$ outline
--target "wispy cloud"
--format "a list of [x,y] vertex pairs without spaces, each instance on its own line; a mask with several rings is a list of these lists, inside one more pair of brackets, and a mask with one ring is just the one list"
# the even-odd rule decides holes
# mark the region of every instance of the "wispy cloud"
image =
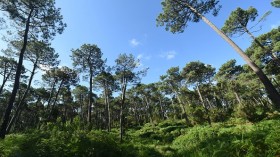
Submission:
[[47,73],[45,72],[49,70],[53,67],[47,65],[39,64],[39,68],[41,69],[41,73],[43,74]]
[[280,27],[280,21],[279,21],[276,23],[271,25],[271,29],[274,29],[278,27],[279,25]]
[[141,59],[140,60],[143,58],[143,54],[139,54],[137,57],[137,59]]
[[152,57],[151,56],[147,56],[143,54],[138,54],[136,58],[138,59],[138,67],[145,67],[143,61],[147,60],[145,61],[147,61],[151,59]]
[[153,57],[149,55],[147,56],[143,54],[139,54],[137,57],[137,59],[141,60],[145,59],[143,60],[149,60]]
[[131,46],[135,47],[139,45],[141,43],[136,39],[134,38],[129,41],[129,42]]
[[175,58],[175,57],[177,53],[173,50],[171,51],[169,51],[164,53],[159,56],[162,58],[166,58],[164,59],[170,60],[174,58]]

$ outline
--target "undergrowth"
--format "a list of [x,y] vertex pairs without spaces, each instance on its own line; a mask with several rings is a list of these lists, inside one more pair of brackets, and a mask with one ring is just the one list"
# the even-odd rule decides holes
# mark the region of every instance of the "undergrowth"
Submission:
[[173,121],[169,120],[156,124],[148,123],[138,130],[134,129],[127,130],[123,144],[119,142],[118,130],[114,130],[110,133],[103,131],[92,131],[80,129],[78,121],[63,123],[59,121],[55,123],[50,123],[45,125],[39,129],[31,130],[21,134],[10,134],[4,140],[0,140],[0,157],[15,157],[19,156],[28,157],[39,156],[43,157],[70,156],[117,157],[159,157],[163,156],[192,157],[201,156],[209,157],[254,156],[259,157],[268,156],[280,156],[280,120],[265,120],[254,124],[241,119],[232,119],[224,123],[213,123],[212,126],[206,125],[201,125],[193,127],[186,127],[183,121]]

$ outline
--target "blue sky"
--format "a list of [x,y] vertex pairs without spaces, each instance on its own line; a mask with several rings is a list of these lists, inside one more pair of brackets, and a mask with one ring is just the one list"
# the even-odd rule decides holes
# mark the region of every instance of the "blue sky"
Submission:
[[[144,83],[155,82],[159,80],[159,76],[165,74],[168,69],[173,66],[178,66],[182,69],[189,61],[200,61],[218,68],[229,59],[237,59],[239,64],[243,64],[242,60],[231,47],[216,34],[211,28],[201,21],[200,23],[190,23],[183,34],[175,34],[165,31],[165,27],[156,27],[156,19],[161,10],[161,0],[89,0],[57,0],[56,5],[61,8],[61,12],[68,26],[62,35],[58,35],[52,43],[52,45],[60,55],[61,65],[71,66],[72,62],[69,56],[71,55],[71,49],[79,48],[83,43],[92,44],[97,44],[108,61],[107,65],[115,65],[114,61],[120,53],[131,53],[140,59],[142,67],[150,67],[146,77],[142,79]],[[262,25],[263,29],[255,35],[261,34],[280,24],[280,9],[274,8],[270,6],[270,0],[224,0],[220,3],[223,5],[218,17],[206,16],[221,29],[224,22],[232,11],[239,7],[246,9],[251,5],[258,9],[260,15],[271,9],[272,13]],[[237,38],[232,38],[244,51],[250,44],[251,40],[247,35]]]

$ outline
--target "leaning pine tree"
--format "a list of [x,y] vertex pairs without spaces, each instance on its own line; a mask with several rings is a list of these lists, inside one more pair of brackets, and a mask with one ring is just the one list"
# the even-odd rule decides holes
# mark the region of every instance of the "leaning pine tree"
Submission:
[[268,96],[278,110],[280,107],[280,95],[276,89],[268,78],[260,68],[245,54],[243,50],[226,35],[203,15],[213,11],[213,16],[217,16],[221,6],[217,4],[219,3],[219,0],[166,0],[162,2],[163,9],[163,13],[160,13],[157,19],[157,24],[161,26],[166,26],[166,30],[170,30],[173,34],[177,32],[182,33],[187,26],[188,22],[199,22],[201,19],[207,24],[227,42],[232,46],[235,50],[245,61],[255,73],[263,84],[267,92]]
[[62,21],[62,17],[60,14],[60,9],[56,8],[54,0],[0,0],[0,10],[6,12],[18,31],[18,34],[22,41],[22,45],[20,49],[17,68],[13,85],[13,89],[6,108],[2,124],[0,130],[0,138],[5,138],[7,126],[10,118],[11,111],[12,111],[18,89],[19,88],[20,80],[21,69],[23,62],[23,60],[27,46],[31,38],[39,38],[44,41],[48,42],[58,33],[62,33],[66,25]]

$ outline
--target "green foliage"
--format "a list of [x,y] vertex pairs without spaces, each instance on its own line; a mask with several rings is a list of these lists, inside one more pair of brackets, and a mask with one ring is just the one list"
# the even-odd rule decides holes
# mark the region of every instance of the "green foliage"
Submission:
[[[203,15],[208,13],[212,11],[212,13],[215,17],[218,13],[221,6],[217,4],[220,2],[217,0],[205,0],[197,1],[189,0],[179,1],[169,0],[165,0],[160,4],[162,4],[163,12],[158,15],[157,20],[157,25],[162,26],[166,25],[165,26],[167,31],[169,31],[169,30],[173,33],[180,32],[180,33],[184,31],[185,27],[187,27],[189,22],[199,22],[201,18],[199,14]],[[192,10],[195,9],[196,11]]]
[[260,105],[261,104],[252,103],[244,101],[241,105],[237,106],[237,108],[235,114],[238,117],[246,119],[252,122],[257,122],[262,120],[267,117],[267,113],[271,110],[268,106],[264,104]]
[[210,65],[205,64],[199,61],[194,61],[196,62],[190,62],[183,68],[182,73],[181,75],[187,79],[187,83],[188,82],[195,85],[205,83],[209,83],[213,77],[215,73],[215,68],[214,68]]
[[252,44],[246,51],[247,54],[259,65],[263,68],[268,75],[272,75],[279,76],[280,72],[279,68],[280,66],[279,54],[280,48],[280,27],[276,28],[271,30],[271,31],[261,35],[256,38],[259,43],[261,43],[261,47],[256,41],[252,43]]
[[196,106],[192,105],[191,107],[190,105],[189,111],[191,114],[191,120],[193,124],[205,124],[203,123],[207,122],[207,115],[204,108],[201,106]]
[[97,157],[104,156],[108,157],[113,156],[120,156],[121,152],[120,147],[116,144],[117,139],[114,138],[112,134],[108,134],[107,132],[97,131],[90,131],[80,130],[77,122],[63,124],[60,120],[56,123],[49,123],[40,130],[36,130],[26,133],[27,134],[10,135],[0,144],[0,148],[3,148],[0,156],[44,156],[48,157],[53,156],[95,156]]
[[102,70],[103,66],[105,61],[101,58],[103,54],[98,46],[94,44],[83,44],[79,49],[73,50],[72,49],[72,54],[71,58],[73,61],[73,66],[79,70],[80,72],[84,72],[84,74],[85,78],[92,75],[96,75],[98,72]]
[[[15,0],[17,1],[11,0],[6,1],[1,1],[0,6],[1,10],[6,12],[7,13],[8,13],[10,19],[16,24],[15,29],[22,30],[18,27],[25,28],[25,24],[28,23],[29,27],[29,32],[32,32],[33,36],[37,38],[41,35],[41,38],[47,41],[53,38],[57,33],[60,34],[63,32],[66,25],[62,20],[63,18],[61,14],[60,13],[60,8],[56,8],[55,4],[55,0]],[[18,33],[21,37],[22,33],[23,32],[19,31]]]
[[228,35],[231,36],[238,33],[243,34],[248,32],[247,28],[246,28],[249,21],[255,21],[256,17],[258,16],[257,9],[253,8],[254,7],[249,7],[248,10],[243,10],[242,8],[238,7],[236,10],[231,13],[230,17],[226,20],[225,24],[222,29],[223,32]]
[[128,130],[123,143],[119,143],[116,137],[118,131],[113,129],[111,133],[99,131],[88,131],[80,129],[80,121],[76,118],[71,124],[70,122],[62,123],[60,119],[55,123],[49,123],[45,125],[39,130],[32,130],[23,134],[14,134],[8,135],[6,139],[0,141],[0,156],[6,157],[7,156],[43,156],[82,156],[105,157],[116,157],[120,156],[125,157],[148,157],[193,156],[211,156],[224,157],[239,156],[275,156],[280,155],[280,120],[267,120],[254,124],[242,119],[232,119],[223,123],[213,123],[212,126],[196,126],[191,128],[187,128],[183,120],[178,121],[168,120],[156,124],[148,123],[139,130]]
[[217,123],[211,127],[209,126],[198,126],[190,129],[183,135],[177,138],[172,144],[172,148],[178,151],[178,156],[216,156],[218,157],[225,156],[229,157],[234,156],[274,156],[279,155],[279,135],[278,137],[279,132],[280,120],[267,120],[269,121],[264,121],[255,125],[248,123],[238,124],[230,123]]
[[275,7],[280,8],[280,0],[272,0],[271,5]]

